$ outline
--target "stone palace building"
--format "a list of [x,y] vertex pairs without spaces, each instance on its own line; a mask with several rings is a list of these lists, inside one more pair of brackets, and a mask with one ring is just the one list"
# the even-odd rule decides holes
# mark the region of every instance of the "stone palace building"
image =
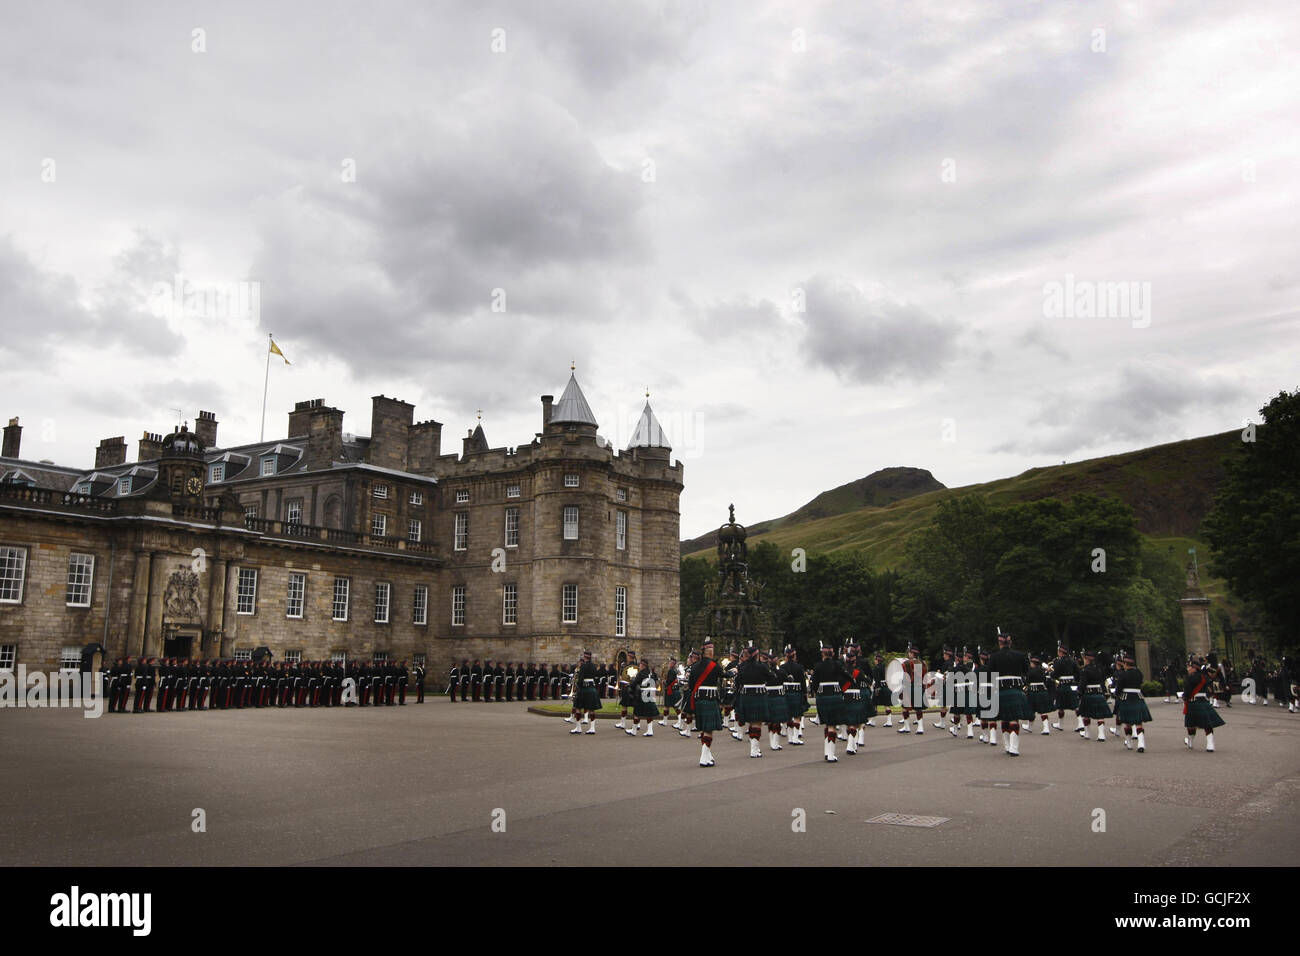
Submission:
[[466,435],[459,454],[442,454],[440,422],[415,422],[411,403],[375,396],[369,438],[344,434],[344,412],[317,399],[295,404],[283,438],[232,447],[219,447],[215,414],[200,410],[193,430],[143,434],[133,463],[121,436],[100,441],[91,471],[22,458],[20,422],[10,419],[0,455],[0,669],[24,662],[30,670],[72,666],[86,644],[103,643],[107,656],[244,657],[264,645],[279,659],[392,659],[426,663],[434,685],[461,657],[572,663],[584,647],[611,661],[624,649],[662,661],[679,646],[679,503],[684,473],[647,401],[629,445],[619,452],[597,433],[597,422],[573,374],[559,400],[542,395],[541,430],[523,447],[490,447],[480,425]]

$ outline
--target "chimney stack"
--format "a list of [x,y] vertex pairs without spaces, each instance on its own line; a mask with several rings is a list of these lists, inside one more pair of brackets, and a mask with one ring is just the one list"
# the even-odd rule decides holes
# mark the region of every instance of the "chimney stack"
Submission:
[[7,425],[3,430],[3,443],[0,449],[0,456],[16,459],[20,457],[20,449],[22,428],[19,423],[18,417],[12,417]]
[[206,450],[216,446],[216,439],[218,422],[213,412],[200,410],[195,422],[194,433]]
[[126,460],[127,446],[123,436],[102,439],[96,451],[95,460],[95,468],[99,469],[123,464]]
[[434,464],[440,455],[441,423],[433,420],[416,423],[410,429],[408,442],[407,461],[408,470],[417,473],[429,473],[433,470]]
[[[307,437],[305,463],[308,470],[330,469],[334,461],[341,460],[343,453],[343,437],[342,428],[344,411],[322,405],[320,400],[313,400],[307,409],[300,409],[306,415],[306,429],[302,434]],[[297,407],[291,417],[300,411]]]
[[308,436],[310,431],[310,422],[313,410],[324,407],[322,398],[300,401],[296,403],[293,411],[289,413],[287,438],[299,438]]
[[372,398],[372,415],[371,438],[366,460],[372,465],[398,470],[408,470],[408,447],[410,431],[413,423],[414,406],[403,401],[379,395]]
[[137,460],[141,462],[159,459],[161,453],[162,435],[145,431],[139,442]]
[[549,423],[551,418],[554,399],[554,395],[541,395],[543,423],[542,431],[544,434]]

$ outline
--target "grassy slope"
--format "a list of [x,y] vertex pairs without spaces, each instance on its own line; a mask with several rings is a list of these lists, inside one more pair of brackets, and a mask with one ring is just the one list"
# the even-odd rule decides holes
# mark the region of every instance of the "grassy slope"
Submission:
[[[1162,546],[1172,544],[1181,560],[1186,560],[1186,548],[1196,545],[1202,566],[1208,563],[1209,547],[1196,537],[1202,517],[1209,509],[1221,470],[1220,461],[1240,438],[1236,431],[1076,463],[1032,469],[1014,477],[958,488],[939,490],[904,499],[883,507],[867,507],[839,515],[807,521],[788,523],[749,537],[750,544],[769,539],[785,550],[802,547],[812,554],[851,549],[865,551],[877,569],[899,566],[907,538],[930,523],[940,502],[953,497],[982,493],[996,506],[1048,497],[1068,497],[1084,492],[1118,497],[1133,507],[1142,533]],[[1222,581],[1202,579],[1212,597],[1221,597],[1225,590]],[[712,549],[684,550],[683,557],[715,557]]]

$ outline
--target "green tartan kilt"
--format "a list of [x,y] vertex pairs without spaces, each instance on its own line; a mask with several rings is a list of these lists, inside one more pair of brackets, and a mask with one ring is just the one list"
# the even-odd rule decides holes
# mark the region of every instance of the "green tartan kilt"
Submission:
[[623,684],[619,691],[619,704],[621,708],[627,708],[634,707],[636,702],[636,696],[630,684]]
[[864,721],[864,704],[861,696],[855,699],[845,694],[842,699],[840,723],[853,726],[860,726]]
[[767,714],[766,722],[770,724],[775,723],[783,723],[789,719],[789,712],[786,700],[786,696],[783,692],[779,694],[768,693],[766,699]]
[[1152,716],[1142,695],[1125,693],[1119,697],[1114,711],[1122,724],[1141,724],[1152,721]]
[[579,687],[577,692],[575,705],[578,710],[597,712],[601,710],[601,701],[595,687]]
[[1056,689],[1055,702],[1057,710],[1073,710],[1078,711],[1080,706],[1079,693],[1068,684],[1058,684]]
[[1186,713],[1184,717],[1184,724],[1186,728],[1199,728],[1207,730],[1212,730],[1223,725],[1227,722],[1219,715],[1208,700],[1194,700],[1188,703]]
[[721,708],[718,700],[714,698],[706,698],[697,696],[695,702],[695,729],[704,732],[720,731],[723,727]]
[[837,693],[833,694],[816,694],[816,705],[819,722],[824,726],[833,726],[844,722],[842,717],[843,699],[842,694]]
[[1113,715],[1104,695],[1097,693],[1088,693],[1083,695],[1077,711],[1078,715],[1090,719],[1105,719]]
[[954,705],[950,708],[950,712],[955,716],[967,715],[978,716],[979,712],[976,695],[976,683],[956,683],[953,692]]
[[992,698],[996,703],[996,705],[985,710],[978,707],[978,696],[974,714],[982,720],[995,720],[1000,719],[1000,711],[1001,699],[999,693]]
[[678,684],[669,692],[665,695],[664,708],[670,707],[680,709],[682,705],[682,696],[681,685]]
[[891,707],[893,704],[893,693],[886,683],[882,683],[875,689],[874,700],[874,704],[881,707]]
[[647,700],[643,699],[638,695],[635,699],[633,705],[633,713],[635,717],[642,718],[651,718],[659,716],[659,710],[653,698]]
[[767,705],[766,694],[749,694],[742,691],[736,694],[735,703],[735,711],[738,722],[746,724],[763,723],[767,721]]
[[1026,695],[1031,709],[1036,714],[1045,714],[1054,709],[1052,695],[1046,689],[1042,690],[1029,691]]
[[1037,714],[1030,706],[1027,696],[1024,691],[1017,687],[1004,687],[999,689],[999,705],[997,717],[998,721],[1032,721]]
[[862,723],[877,716],[877,709],[875,695],[869,690],[864,690],[862,700],[862,711],[861,713]]
[[788,719],[796,720],[802,717],[806,712],[808,708],[808,702],[801,692],[786,692],[785,697]]

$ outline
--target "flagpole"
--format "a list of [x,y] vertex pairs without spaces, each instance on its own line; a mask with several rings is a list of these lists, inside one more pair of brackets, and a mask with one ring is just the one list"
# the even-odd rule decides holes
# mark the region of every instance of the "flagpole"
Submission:
[[261,429],[259,441],[264,441],[267,390],[269,383],[269,360],[271,352],[271,344],[273,341],[273,334],[268,333],[268,343],[266,369],[264,381],[264,392],[261,425]]

